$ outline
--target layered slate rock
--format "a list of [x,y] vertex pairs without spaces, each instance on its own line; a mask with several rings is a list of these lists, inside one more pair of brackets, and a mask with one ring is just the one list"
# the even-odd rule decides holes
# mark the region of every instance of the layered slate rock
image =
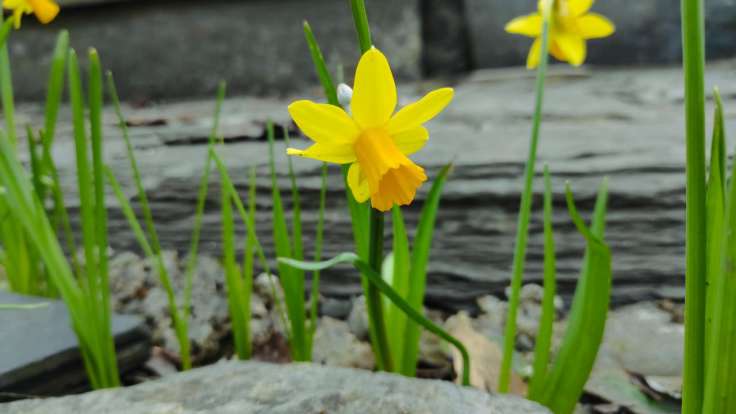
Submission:
[[[525,281],[542,281],[541,171],[545,162],[551,167],[555,199],[554,222],[558,260],[558,292],[567,300],[573,292],[583,254],[584,241],[571,223],[564,200],[564,184],[569,180],[582,213],[590,213],[598,186],[608,176],[610,193],[607,236],[613,252],[614,304],[670,295],[684,283],[684,149],[681,69],[677,68],[572,70],[553,65],[549,76],[535,185],[535,200]],[[448,110],[428,126],[432,136],[426,148],[414,156],[432,179],[446,162],[454,162],[454,170],[445,187],[433,241],[427,288],[427,306],[452,310],[474,307],[475,298],[490,293],[503,296],[510,274],[524,164],[528,150],[533,98],[533,74],[519,69],[479,71],[456,85],[456,97]],[[125,110],[131,122],[141,125],[130,130],[164,248],[188,251],[199,179],[204,163],[214,101],[203,101]],[[225,101],[221,130],[226,143],[219,151],[243,197],[247,195],[249,167],[257,167],[257,230],[269,258],[273,258],[270,184],[264,126],[267,118],[288,126],[287,99],[237,98]],[[330,168],[324,258],[351,249],[352,232],[339,168]],[[305,252],[312,252],[320,183],[320,162],[294,158],[294,166],[302,191]],[[72,219],[78,220],[73,141],[65,108],[54,149]],[[131,199],[135,194],[125,149],[111,112],[105,114],[106,157]],[[203,229],[201,249],[214,257],[221,256],[219,184],[213,172]],[[324,272],[321,286],[323,295],[337,297],[356,295],[361,291],[358,273],[348,267]],[[111,242],[116,250],[138,250],[137,243],[113,196],[109,195]],[[734,107],[736,90],[731,78],[735,64],[731,61],[709,67],[708,88],[720,84],[727,110]],[[278,182],[289,209],[289,183],[283,142],[276,143]],[[404,210],[409,230],[414,228],[429,185],[424,185],[414,205]],[[38,106],[20,108],[18,124],[42,122]],[[412,101],[427,88],[403,85],[401,105]],[[726,113],[727,131],[736,128],[732,111]],[[291,145],[302,148],[309,144],[305,139],[294,139]]]
[[[311,23],[331,69],[342,63],[347,73],[351,73],[359,54],[349,3],[330,0],[226,1],[220,0],[180,0],[174,4],[164,1],[136,0],[117,1],[101,0],[72,0],[51,25],[41,26],[32,19],[24,19],[24,31],[17,31],[9,43],[14,72],[14,86],[19,99],[41,99],[45,98],[45,83],[37,80],[46,78],[57,30],[70,29],[72,46],[82,54],[90,47],[98,48],[104,66],[114,73],[121,92],[138,100],[184,98],[213,96],[220,79],[227,81],[231,91],[259,94],[297,90],[317,82],[302,28],[303,20]],[[367,4],[376,44],[391,55],[395,70],[403,77],[414,80],[420,74],[421,28],[418,0],[371,0]]]
[[[0,310],[0,385],[0,401],[36,396],[56,395],[74,390],[85,390],[89,387],[78,346],[77,338],[73,332],[66,307],[62,302],[42,298],[23,296],[0,291],[0,304],[31,304],[46,303],[46,306],[32,309],[8,310]],[[137,317],[126,315],[114,315],[112,319],[112,333],[115,338],[120,372],[124,373],[143,364],[150,354],[149,336],[142,319]]]
[[306,364],[277,365],[255,362],[231,362],[222,363],[123,389],[98,391],[82,395],[42,400],[28,400],[0,406],[0,411],[9,414],[73,413],[150,414],[236,413],[241,414],[257,413],[290,414],[294,413],[369,414],[403,413],[408,414],[432,413],[455,414],[546,414],[550,412],[535,403],[511,395],[492,395],[473,389],[460,387],[449,382],[412,379],[396,375]]

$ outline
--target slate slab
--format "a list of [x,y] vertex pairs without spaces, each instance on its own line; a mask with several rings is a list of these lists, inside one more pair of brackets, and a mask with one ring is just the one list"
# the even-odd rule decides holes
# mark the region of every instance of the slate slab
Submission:
[[257,362],[228,362],[197,369],[124,389],[98,391],[82,395],[42,400],[27,400],[0,406],[0,411],[7,414],[76,413],[135,414],[193,414],[197,413],[242,414],[258,413],[281,414],[306,413],[356,414],[422,414],[431,413],[454,414],[549,414],[548,410],[533,402],[510,395],[493,395],[474,389],[461,387],[447,381],[419,380],[390,374],[306,364],[275,365]]
[[[32,309],[0,311],[0,384],[0,401],[24,396],[50,395],[88,388],[86,376],[77,345],[77,339],[72,330],[67,310],[63,302],[41,298],[18,295],[0,290],[0,303],[9,304],[21,304],[47,302],[48,306]],[[148,357],[150,350],[149,337],[142,320],[138,317],[126,315],[113,315],[112,328],[118,353],[118,361],[121,374],[142,364]]]
[[[72,45],[82,57],[90,46],[98,48],[104,67],[113,71],[121,96],[140,101],[192,97],[214,97],[219,80],[228,81],[228,93],[274,94],[300,89],[317,81],[302,29],[303,20],[310,21],[332,71],[342,62],[348,74],[352,72],[359,54],[355,32],[348,2],[329,0],[281,0],[277,1],[247,0],[239,1],[217,0],[199,1],[195,0],[163,1],[139,0],[119,2],[73,2],[77,7],[65,8],[54,22],[43,27],[31,19],[24,19],[24,30],[15,32],[9,43],[16,95],[20,99],[44,99],[46,79],[56,34],[60,29],[69,29]],[[376,44],[391,55],[395,71],[403,78],[416,78],[420,75],[421,33],[418,0],[370,0],[367,5]]]
[[[585,242],[570,221],[564,198],[564,182],[570,180],[580,211],[590,213],[597,188],[604,176],[609,177],[610,204],[606,237],[612,247],[614,276],[613,301],[615,305],[661,297],[663,291],[681,289],[684,283],[684,229],[685,161],[682,76],[680,67],[593,69],[552,65],[550,69],[545,100],[545,120],[542,128],[525,282],[542,282],[543,244],[541,213],[542,168],[546,162],[552,171],[559,291],[564,300],[572,297]],[[474,308],[475,298],[491,293],[503,296],[510,276],[519,201],[531,126],[534,74],[520,68],[477,71],[455,85],[455,98],[446,111],[427,126],[432,134],[427,146],[412,158],[425,167],[431,180],[445,163],[452,161],[455,167],[445,186],[433,241],[427,287],[427,306],[453,311]],[[189,248],[198,183],[204,166],[214,101],[206,100],[124,109],[130,120],[165,120],[165,125],[131,127],[132,138],[163,247],[185,253]],[[227,144],[218,150],[243,197],[247,196],[249,167],[257,168],[257,232],[269,258],[274,258],[268,147],[262,139],[267,118],[288,125],[287,106],[292,99],[323,99],[315,89],[286,98],[231,97],[223,106],[221,125]],[[329,174],[324,258],[351,248],[353,237],[339,168],[332,166]],[[79,204],[77,195],[74,150],[68,107],[62,108],[54,153],[73,224],[78,228]],[[305,252],[312,251],[319,203],[320,163],[306,159],[293,159],[302,194]],[[110,110],[105,112],[106,160],[133,201],[135,192],[125,148]],[[733,81],[736,60],[708,65],[707,90],[719,85],[724,100],[726,131],[736,130],[736,85]],[[216,258],[222,255],[218,179],[213,173],[201,236],[201,251]],[[321,284],[322,295],[342,298],[361,294],[359,274],[349,267],[324,272]],[[111,245],[117,251],[138,250],[138,244],[113,195],[108,193]],[[288,210],[290,185],[283,141],[276,144],[276,171]],[[19,105],[16,124],[42,125],[41,105]],[[408,229],[414,229],[429,186],[425,184],[413,206],[403,209]],[[416,99],[433,86],[399,83],[401,106]],[[292,145],[303,149],[309,142],[295,136]],[[20,154],[28,154],[22,140]]]

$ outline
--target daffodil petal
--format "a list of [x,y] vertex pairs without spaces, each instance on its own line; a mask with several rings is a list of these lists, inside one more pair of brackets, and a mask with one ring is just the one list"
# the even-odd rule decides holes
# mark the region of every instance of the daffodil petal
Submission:
[[579,66],[585,61],[586,55],[586,44],[584,39],[578,35],[565,33],[555,36],[555,42],[565,56],[567,62],[574,66]]
[[370,197],[370,190],[368,182],[362,175],[359,164],[356,162],[351,165],[348,172],[347,181],[350,188],[356,201],[360,203],[367,201]]
[[19,8],[22,9],[27,8],[28,6],[26,2],[28,0],[6,0],[2,2],[3,4],[3,8],[9,10],[14,10]]
[[60,9],[58,5],[54,1],[48,0],[28,0],[28,1],[32,8],[34,13],[39,21],[44,24],[51,22],[58,14]]
[[393,75],[386,57],[377,48],[373,48],[362,56],[356,70],[353,97],[351,103],[352,115],[361,128],[368,128],[379,127],[388,122],[395,109],[397,102],[397,91]]
[[406,155],[410,155],[422,149],[426,144],[429,138],[429,133],[427,129],[421,126],[420,126],[413,129],[402,132],[393,136],[394,142],[401,152]]
[[306,136],[319,143],[337,145],[353,143],[359,134],[358,128],[354,121],[350,118],[344,110],[335,106],[326,104],[319,104],[305,100],[293,102],[287,109],[297,125]]
[[289,155],[298,156],[315,159],[325,162],[341,164],[346,164],[354,162],[356,158],[353,146],[349,144],[345,145],[334,145],[317,143],[304,150],[300,150],[292,148],[287,148],[287,154]]
[[529,14],[529,15],[517,17],[506,24],[505,29],[506,32],[531,37],[537,37],[541,35],[543,24],[542,16],[538,14]]
[[593,13],[590,13],[579,18],[577,21],[578,30],[581,36],[585,39],[603,38],[609,36],[614,33],[615,27],[613,23],[605,17],[601,15]]
[[533,69],[537,67],[539,63],[541,55],[541,39],[537,38],[533,43],[529,51],[527,58],[527,62],[526,64],[528,69]]
[[556,59],[562,61],[567,61],[568,59],[558,44],[558,43],[555,38],[552,38],[551,41],[549,49],[549,53]]
[[387,128],[390,134],[394,135],[406,131],[414,129],[435,117],[438,114],[449,104],[453,97],[454,93],[453,88],[442,88],[429,93],[415,103],[405,106],[394,115],[389,122]]
[[581,16],[588,12],[592,6],[594,0],[568,0],[568,5],[570,13],[574,16]]

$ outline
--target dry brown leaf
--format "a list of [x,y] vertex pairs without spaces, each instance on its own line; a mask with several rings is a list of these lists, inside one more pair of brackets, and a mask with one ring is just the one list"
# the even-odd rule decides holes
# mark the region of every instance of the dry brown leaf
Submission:
[[[499,375],[502,358],[502,351],[499,345],[476,331],[472,326],[470,318],[466,312],[461,312],[447,320],[446,325],[450,334],[456,338],[464,344],[470,356],[470,382],[472,386],[486,391],[497,392]],[[512,393],[524,396],[527,391],[527,386],[520,376],[512,372],[511,384],[510,389]],[[456,382],[460,383],[462,376],[462,356],[456,348],[452,346],[452,355],[454,368],[457,374]]]

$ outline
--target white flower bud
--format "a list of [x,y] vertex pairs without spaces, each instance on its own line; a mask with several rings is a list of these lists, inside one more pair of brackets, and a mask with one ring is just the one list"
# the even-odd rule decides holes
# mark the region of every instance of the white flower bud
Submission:
[[353,91],[346,83],[342,83],[338,85],[337,91],[338,101],[342,107],[348,109],[350,105],[353,95]]

